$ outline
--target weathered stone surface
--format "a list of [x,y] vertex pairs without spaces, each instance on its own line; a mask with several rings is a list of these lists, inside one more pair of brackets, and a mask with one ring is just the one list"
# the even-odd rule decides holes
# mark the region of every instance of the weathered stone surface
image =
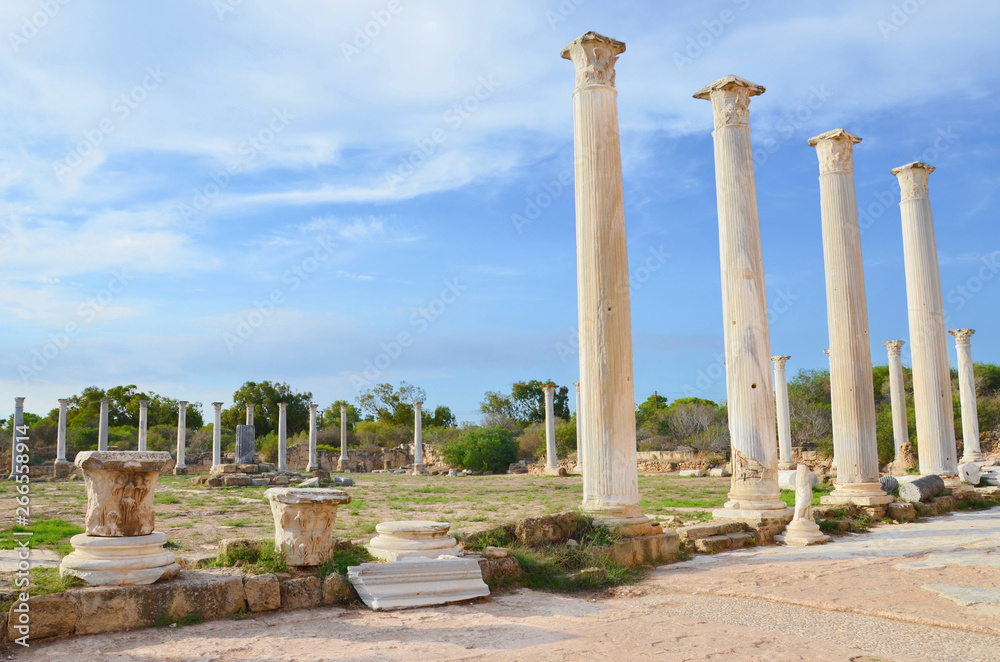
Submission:
[[[487,546],[484,551],[485,558],[492,559],[505,558],[509,556],[509,549],[501,547]],[[574,542],[571,538],[567,543]]]
[[935,475],[927,475],[905,483],[900,486],[899,491],[899,498],[904,501],[914,503],[927,500],[938,495],[945,489],[945,484],[941,476]]
[[578,517],[577,512],[567,512],[534,518],[525,518],[517,521],[514,528],[514,535],[525,545],[532,546],[561,543],[574,536],[576,532]]
[[458,556],[463,549],[448,533],[451,524],[445,522],[425,521],[380,522],[376,527],[377,536],[372,539],[366,547],[373,556],[388,561],[396,561],[412,557],[435,558],[443,555]]
[[140,536],[152,533],[155,527],[153,500],[157,479],[171,458],[168,452],[157,452],[83,451],[76,456],[75,464],[83,470],[88,498],[87,512],[85,520],[87,533],[96,536]]
[[348,576],[362,601],[373,610],[390,610],[421,606],[436,605],[488,596],[490,591],[483,579],[479,564],[474,558],[456,558],[430,559],[412,558],[392,563],[366,563],[348,568]]
[[[77,602],[71,594],[63,592],[29,598],[27,602],[27,616],[28,622],[26,630],[30,640],[52,637],[60,637],[72,635],[75,631],[77,615]],[[7,638],[12,641],[25,635],[17,628],[24,627],[19,617],[26,612],[14,611],[20,603],[15,602],[8,614]]]
[[326,577],[323,581],[322,592],[322,604],[326,605],[339,604],[345,604],[352,601],[356,595],[353,587],[346,577],[338,572],[334,572]]
[[238,473],[242,472],[236,464],[219,464],[211,467],[210,472],[213,474]]
[[523,576],[523,569],[515,557],[505,557],[503,558],[481,558],[477,559],[481,569],[483,579],[489,586],[501,586],[516,582]]
[[254,440],[255,438],[255,429],[253,425],[236,425],[236,435],[235,452],[236,464],[250,464],[254,462],[255,448]]
[[267,574],[251,576],[244,579],[244,589],[248,608],[252,612],[259,612],[279,609],[282,605],[280,584],[275,574]]
[[323,592],[319,578],[315,576],[281,579],[280,584],[281,606],[286,609],[295,609],[319,606],[322,602]]
[[320,480],[318,477],[314,477],[299,483],[297,487],[302,488],[316,488],[320,487]]
[[[813,517],[813,480],[815,476],[805,464],[799,464],[796,471],[794,516],[784,532],[775,536],[776,540],[790,546],[806,546],[828,542],[831,538],[822,532]],[[852,454],[861,453],[861,449],[856,447],[849,449]],[[876,518],[880,520],[884,513],[884,508],[880,507],[882,513]]]
[[73,552],[62,559],[59,573],[64,576],[72,575],[92,586],[109,585],[133,585],[148,584],[177,576],[181,569],[172,552],[162,547],[167,540],[165,533],[155,532],[144,536],[105,537],[80,534],[73,536],[70,541],[74,548]]
[[222,480],[226,487],[245,487],[251,485],[251,480],[248,475],[241,473],[235,474],[227,474],[223,475]]
[[724,467],[714,468],[709,470],[709,475],[713,477],[726,477],[731,476],[730,471]]
[[250,479],[251,486],[256,487],[267,486],[271,484],[271,479],[264,477],[255,477]]
[[283,487],[272,487],[263,493],[269,499],[275,524],[275,546],[285,553],[287,563],[292,566],[318,566],[333,554],[335,542],[332,530],[336,520],[337,506],[351,502],[351,498],[346,492],[330,489],[302,489]]
[[934,499],[934,504],[940,514],[943,514],[954,510],[955,504],[955,499],[951,496],[939,496]]
[[284,475],[279,475],[271,479],[271,484],[275,486],[286,486],[290,484],[290,480],[288,476]]
[[680,528],[676,531],[682,542],[731,533],[750,531],[750,527],[746,523],[738,521],[725,521],[727,522],[709,523],[698,524]]
[[683,470],[679,472],[679,477],[701,477],[705,476],[704,470],[699,469],[695,469],[691,470]]
[[226,538],[220,540],[218,550],[220,556],[226,556],[239,553],[244,550],[258,551],[265,542],[259,539],[245,538]]
[[959,472],[963,482],[974,486],[978,485],[982,477],[982,473],[978,465],[973,462],[967,462],[959,465]]
[[889,475],[883,475],[879,477],[879,482],[881,487],[886,494],[893,494],[899,487],[899,482],[896,477]]
[[239,461],[236,465],[239,471],[240,472],[253,475],[259,474],[261,472],[260,465],[252,462],[246,463],[239,463]]
[[224,483],[222,479],[218,477],[214,477],[206,479],[206,486],[213,488],[217,488],[222,487]]
[[886,510],[889,517],[895,521],[902,522],[914,521],[916,518],[916,511],[912,503],[900,502],[897,502],[887,505]]

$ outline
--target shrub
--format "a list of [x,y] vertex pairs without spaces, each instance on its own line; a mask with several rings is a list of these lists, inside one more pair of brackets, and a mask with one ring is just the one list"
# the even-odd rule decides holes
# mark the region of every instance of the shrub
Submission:
[[476,471],[491,471],[495,473],[505,473],[509,465],[518,459],[519,446],[512,433],[503,427],[486,427],[469,430],[456,439],[444,445],[442,449],[442,455],[448,464],[455,467]]

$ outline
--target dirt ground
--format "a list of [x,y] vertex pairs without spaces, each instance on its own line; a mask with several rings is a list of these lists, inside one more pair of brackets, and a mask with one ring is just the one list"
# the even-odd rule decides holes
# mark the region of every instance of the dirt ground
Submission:
[[839,537],[827,545],[807,548],[761,547],[693,559],[655,569],[643,583],[593,595],[571,596],[519,589],[467,604],[384,613],[334,607],[263,614],[242,620],[217,621],[178,629],[166,628],[80,637],[39,644],[13,658],[27,661],[287,661],[338,660],[352,661],[503,660],[817,660],[996,661],[1000,647],[1000,508],[986,511],[958,513],[913,524],[881,526],[870,533]]

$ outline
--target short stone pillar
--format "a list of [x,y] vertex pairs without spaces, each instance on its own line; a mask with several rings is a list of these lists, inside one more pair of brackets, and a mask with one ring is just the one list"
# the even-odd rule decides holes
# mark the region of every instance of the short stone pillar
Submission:
[[550,383],[542,386],[545,404],[545,429],[546,451],[546,466],[544,472],[545,475],[558,475],[558,469],[555,428],[554,403],[554,397],[556,385]]
[[934,167],[922,162],[914,162],[892,170],[900,184],[904,258],[908,310],[919,469],[922,475],[940,475],[948,487],[960,486],[955,438],[951,378],[947,346],[944,309],[932,211],[928,191],[928,178]]
[[812,473],[806,465],[798,464],[795,479],[795,502],[793,519],[787,526],[783,533],[775,536],[776,540],[792,546],[803,546],[823,543],[829,541],[830,537],[822,533],[819,527],[813,519],[812,510],[813,497],[812,490]]
[[652,527],[639,506],[631,322],[627,249],[623,205],[621,155],[614,67],[626,44],[589,31],[563,48],[560,56],[573,62],[576,72],[573,94],[580,379],[588,387],[583,391],[577,426],[583,430],[582,442],[584,459],[582,511],[593,517],[596,523],[622,527],[628,535],[652,533]]
[[834,452],[838,466],[834,492],[822,499],[824,504],[884,505],[894,500],[880,486],[871,354],[867,308],[853,169],[853,146],[862,139],[840,128],[810,138],[808,144],[814,147],[819,161],[820,203],[826,286],[829,336],[831,345],[830,374]]
[[255,404],[247,402],[245,406],[246,408],[246,419],[245,424],[248,426],[253,426],[254,422]]
[[278,431],[278,464],[277,471],[281,473],[287,473],[287,409],[288,403],[281,402],[277,404],[279,408]]
[[337,467],[338,471],[344,471],[347,467],[348,460],[347,443],[347,405],[342,404],[340,408],[340,425],[341,447],[341,451]]
[[980,444],[975,382],[973,362],[971,352],[971,336],[975,333],[974,329],[965,328],[948,331],[955,338],[958,363],[958,372],[963,435],[963,455],[960,460],[962,464],[984,460],[981,450]]
[[427,472],[423,461],[422,426],[422,401],[416,401],[413,403],[414,411],[414,459],[412,475],[426,475]]
[[171,458],[168,452],[109,451],[86,451],[78,454],[74,463],[83,471],[88,498],[85,533],[73,536],[70,541],[75,550],[63,559],[60,566],[60,574],[76,576],[89,585],[140,585],[177,576],[180,570],[173,553],[162,548],[168,537],[163,533],[154,531],[155,521],[153,502],[158,477],[169,465]]
[[284,553],[287,564],[291,566],[318,566],[332,556],[336,540],[333,531],[338,506],[350,502],[351,498],[346,492],[334,489],[273,487],[266,490],[263,495],[269,500],[275,525],[275,550]]
[[213,423],[213,453],[212,468],[222,465],[222,447],[221,440],[222,426],[221,419],[222,407],[224,403],[220,402],[213,402],[212,405],[214,410]]
[[71,468],[66,458],[67,415],[68,399],[58,399],[59,407],[59,413],[57,433],[57,457],[54,463],[54,470],[53,475],[58,478],[67,476],[70,472]]
[[318,405],[314,403],[308,404],[309,412],[309,457],[307,467],[307,472],[314,472],[319,471],[320,467],[318,462],[317,445],[317,409]]
[[778,470],[790,470],[796,467],[793,457],[790,428],[790,413],[787,386],[787,378],[785,365],[790,356],[784,355],[771,356],[774,367],[775,392],[778,435],[779,457]]
[[[31,455],[23,448],[28,443],[28,439],[24,425],[24,404],[25,397],[14,397],[15,402],[12,434],[11,471],[8,478],[13,479],[19,475],[29,473],[26,466]],[[22,447],[19,449],[19,443]]]
[[397,561],[408,558],[437,558],[441,556],[458,556],[463,549],[452,536],[448,535],[450,524],[445,522],[427,521],[395,521],[376,524],[377,536],[371,539],[366,547],[373,556],[388,561]]
[[185,461],[186,443],[186,410],[189,403],[186,401],[178,401],[178,408],[177,448],[177,461],[174,470],[174,475],[184,475],[188,473]]
[[909,437],[905,387],[901,356],[901,348],[906,342],[902,340],[882,341],[887,350],[889,373],[890,399],[893,424],[894,448],[893,466],[901,459],[901,448],[903,443],[909,443]]
[[149,400],[139,400],[139,422],[137,448],[140,451],[147,451],[148,414]]
[[255,445],[255,430],[253,425],[236,425],[236,434],[234,460],[235,464],[254,464],[256,452]]
[[98,446],[98,451],[107,451],[109,444],[109,399],[103,398],[100,403],[99,423]]
[[753,520],[786,518],[788,509],[779,496],[775,406],[771,372],[768,315],[749,120],[749,99],[766,91],[764,87],[730,74],[700,89],[694,97],[711,101],[714,119],[713,131],[720,244],[728,414],[732,452],[732,486],[726,506],[713,512],[715,518]]

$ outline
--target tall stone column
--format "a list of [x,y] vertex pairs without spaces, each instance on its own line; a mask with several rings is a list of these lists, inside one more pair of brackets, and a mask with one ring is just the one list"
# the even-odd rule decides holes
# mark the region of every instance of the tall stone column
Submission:
[[222,452],[221,435],[222,429],[221,417],[223,402],[213,402],[212,405],[214,410],[213,427],[213,468],[222,464]]
[[742,519],[787,518],[786,506],[779,496],[777,468],[775,403],[771,372],[768,316],[749,122],[750,97],[765,92],[764,87],[730,74],[702,88],[693,96],[711,101],[714,118],[714,145],[720,248],[728,413],[732,450],[733,476],[729,502],[713,513],[713,517]]
[[797,466],[793,459],[793,454],[790,429],[790,413],[787,386],[787,380],[785,364],[792,357],[785,355],[771,356],[774,367],[775,395],[776,401],[779,457],[778,466],[779,470],[793,470]]
[[601,524],[622,526],[627,534],[643,534],[653,529],[639,507],[635,423],[632,340],[626,236],[623,203],[621,158],[614,65],[626,44],[589,31],[562,49],[561,56],[573,62],[576,73],[573,96],[580,381],[588,386],[582,393],[578,425],[584,432],[581,438],[584,458],[582,510]]
[[139,400],[139,423],[137,449],[140,451],[147,451],[147,446],[148,412],[148,407],[151,401],[145,400]]
[[555,431],[554,402],[554,397],[556,385],[550,383],[542,386],[545,402],[545,428],[546,450],[546,463],[545,474],[551,475],[553,474],[558,475],[558,470]]
[[963,434],[963,455],[961,459],[961,463],[983,461],[980,445],[977,404],[974,371],[971,350],[971,336],[975,333],[974,329],[965,328],[949,331],[955,338],[957,352]]
[[179,475],[187,474],[187,469],[185,461],[186,441],[186,410],[189,403],[186,401],[178,401],[178,408],[177,448],[177,459],[174,474]]
[[341,448],[341,454],[338,463],[338,470],[343,471],[347,468],[348,459],[347,446],[347,405],[342,404],[340,410]]
[[882,490],[880,484],[871,354],[867,308],[853,169],[853,146],[862,139],[840,128],[810,138],[808,144],[816,148],[820,173],[820,201],[826,284],[829,338],[831,343],[830,372],[833,437],[837,469],[834,492],[823,498],[823,503],[868,506],[887,504],[895,500]]
[[891,407],[893,423],[894,445],[894,462],[900,460],[900,448],[902,443],[909,443],[909,437],[904,379],[901,357],[901,348],[906,342],[902,340],[891,340],[882,342],[887,349],[888,357]]
[[577,447],[577,458],[576,465],[573,470],[574,473],[582,473],[584,465],[583,452],[584,445],[582,442],[583,435],[581,409],[581,381],[573,382],[575,389],[576,431]]
[[55,465],[67,465],[66,453],[67,419],[67,408],[69,403],[69,399],[58,399],[59,407],[59,413],[57,433],[57,457],[55,461]]
[[934,167],[922,162],[914,162],[890,171],[898,178],[901,190],[901,213],[911,351],[913,385],[916,420],[919,469],[922,475],[940,474],[950,488],[962,484],[958,475],[950,370],[947,347],[943,302],[932,212],[928,192],[928,178]]
[[255,404],[247,402],[245,406],[246,406],[246,425],[250,426],[254,425]]
[[317,450],[317,404],[309,403],[309,459],[307,467],[307,472],[315,472],[319,470]]
[[278,405],[279,409],[278,428],[278,472],[283,473],[287,473],[287,403],[279,402]]
[[13,479],[22,473],[21,466],[27,463],[20,461],[29,455],[23,452],[19,452],[18,445],[27,443],[28,439],[24,429],[24,404],[25,397],[14,397],[15,403],[12,435],[11,472],[8,479]]
[[416,401],[413,403],[414,409],[414,456],[413,475],[421,475],[425,472],[423,460],[422,427],[422,401]]
[[[831,464],[831,469],[833,473],[836,473],[838,469],[837,456],[837,450],[836,445],[834,445],[833,452],[833,456]],[[830,349],[827,348],[822,350],[828,360],[828,367],[830,364]]]
[[108,437],[109,433],[109,399],[103,398],[100,403],[99,426],[98,451],[104,451],[108,450],[109,441]]

